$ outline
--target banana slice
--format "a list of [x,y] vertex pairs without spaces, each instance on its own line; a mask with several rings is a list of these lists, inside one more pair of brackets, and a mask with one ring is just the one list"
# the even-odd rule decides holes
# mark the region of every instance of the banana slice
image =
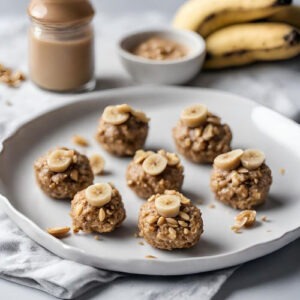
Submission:
[[130,113],[122,111],[122,108],[120,112],[120,106],[118,109],[118,106],[107,106],[104,111],[102,117],[105,122],[115,125],[118,125],[122,124],[127,121],[130,115]]
[[234,169],[239,166],[239,165],[241,161],[241,156],[242,156],[244,152],[240,149],[237,149],[220,155],[216,157],[214,161],[214,165],[218,168],[224,170],[229,170],[227,171]]
[[170,217],[175,217],[179,214],[180,208],[180,197],[176,195],[163,195],[156,198],[155,202],[155,206],[158,213],[162,216],[167,218]]
[[148,174],[151,175],[156,175],[160,174],[164,171],[167,166],[167,159],[159,154],[151,154],[145,159],[142,165],[143,170]]
[[122,113],[131,113],[133,109],[132,108],[132,107],[127,104],[120,104],[122,105],[117,105],[116,107],[119,112]]
[[47,159],[47,163],[50,170],[54,172],[63,172],[69,167],[72,162],[72,157],[73,151],[65,150],[61,149],[57,149],[57,150],[52,151],[49,155]]
[[197,104],[188,107],[183,110],[180,117],[184,124],[190,127],[196,127],[200,125],[206,121],[207,117],[208,111],[207,107],[201,104]]
[[258,168],[259,167],[264,163],[265,159],[265,155],[262,151],[255,149],[246,149],[241,157],[241,162],[244,167],[249,170],[253,170]]
[[111,186],[107,183],[97,183],[88,187],[85,191],[85,196],[90,205],[97,207],[101,207],[110,202],[112,197],[112,190]]

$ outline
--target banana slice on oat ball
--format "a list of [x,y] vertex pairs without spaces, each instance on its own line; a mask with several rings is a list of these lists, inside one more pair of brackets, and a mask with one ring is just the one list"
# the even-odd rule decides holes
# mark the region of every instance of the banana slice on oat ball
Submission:
[[63,172],[69,167],[72,162],[72,151],[60,149],[59,149],[52,151],[49,155],[47,159],[47,163],[50,170],[56,172]]
[[118,125],[122,124],[128,120],[129,116],[130,116],[128,112],[123,112],[119,110],[117,106],[110,106],[106,107],[103,113],[102,117],[104,121],[110,124],[117,125]]
[[159,214],[164,217],[175,217],[179,214],[181,201],[180,197],[176,195],[163,195],[155,199],[155,206]]
[[97,183],[88,187],[85,191],[85,196],[88,202],[93,206],[97,207],[101,207],[110,202],[110,201],[112,197],[112,189],[110,185],[106,183]]
[[206,121],[208,112],[208,110],[206,106],[201,104],[196,104],[185,108],[182,112],[180,117],[183,122],[183,123],[190,127],[195,127],[201,124]]
[[264,163],[265,159],[265,155],[262,151],[255,149],[246,149],[241,157],[241,162],[244,167],[249,170],[253,170],[258,168],[259,167]]
[[218,168],[224,170],[228,170],[235,169],[241,162],[241,158],[244,152],[240,149],[236,149],[231,151],[220,155],[216,157],[214,161],[214,165]]
[[152,175],[156,175],[160,174],[165,170],[167,166],[167,162],[168,162],[166,158],[159,154],[152,154],[145,159],[142,165],[143,169],[147,174]]

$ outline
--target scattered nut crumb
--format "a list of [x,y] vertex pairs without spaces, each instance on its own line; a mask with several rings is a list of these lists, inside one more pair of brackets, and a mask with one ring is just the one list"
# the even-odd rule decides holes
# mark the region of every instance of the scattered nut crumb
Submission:
[[105,164],[105,160],[104,159],[101,155],[97,154],[92,154],[89,159],[90,165],[94,174],[95,175],[99,175],[103,173]]
[[267,216],[262,216],[261,219],[261,221],[266,222],[268,221]]
[[67,226],[65,227],[59,227],[47,228],[47,232],[53,236],[59,238],[61,238],[67,235],[68,232],[69,234],[70,228],[71,227],[67,227]]
[[216,207],[215,204],[211,204],[210,203],[209,208],[213,208],[212,209]]
[[136,238],[140,238],[140,237],[139,233],[134,233],[134,237]]
[[140,240],[139,245],[143,246],[144,244],[145,243],[141,241]]
[[284,175],[285,173],[285,169],[284,168],[280,168],[279,172],[280,172],[281,175]]
[[78,135],[74,135],[72,138],[73,143],[83,147],[85,147],[89,146],[89,141],[88,143],[87,139],[82,136]]
[[145,258],[152,259],[157,259],[157,257],[152,255],[146,255]]
[[240,229],[244,227],[249,227],[253,226],[256,221],[256,211],[254,210],[245,210],[241,212],[235,217],[235,223],[231,228],[235,233],[239,233]]
[[1,82],[11,87],[18,87],[22,81],[23,81],[26,79],[24,75],[24,74],[19,71],[14,72],[13,73],[11,69],[4,66],[5,65],[0,64],[0,82]]
[[100,236],[98,235],[94,235],[94,239],[96,240],[100,240]]

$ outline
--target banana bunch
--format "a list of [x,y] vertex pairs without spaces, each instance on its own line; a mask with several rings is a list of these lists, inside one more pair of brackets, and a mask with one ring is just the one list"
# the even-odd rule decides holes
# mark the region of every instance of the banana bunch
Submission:
[[197,32],[206,39],[207,53],[206,61],[204,67],[208,69],[215,69],[248,64],[257,61],[289,59],[300,54],[300,7],[291,5],[291,0],[189,0],[179,9],[173,21],[174,28],[191,30]]

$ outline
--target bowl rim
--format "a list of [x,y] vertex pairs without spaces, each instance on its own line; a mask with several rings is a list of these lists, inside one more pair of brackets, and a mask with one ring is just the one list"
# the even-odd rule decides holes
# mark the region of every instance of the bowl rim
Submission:
[[[126,59],[134,62],[141,63],[147,65],[172,65],[182,63],[189,61],[206,54],[206,44],[204,38],[199,34],[192,31],[181,29],[170,28],[170,27],[159,28],[153,27],[155,28],[151,28],[145,29],[132,31],[123,35],[118,41],[117,44],[118,51],[121,56]],[[151,33],[155,34],[156,33],[163,33],[167,34],[171,33],[180,34],[185,38],[194,40],[198,46],[193,47],[193,54],[184,56],[185,57],[172,60],[155,60],[149,59],[133,54],[124,48],[122,44],[128,39],[132,39],[139,35],[144,33],[147,34]]]

